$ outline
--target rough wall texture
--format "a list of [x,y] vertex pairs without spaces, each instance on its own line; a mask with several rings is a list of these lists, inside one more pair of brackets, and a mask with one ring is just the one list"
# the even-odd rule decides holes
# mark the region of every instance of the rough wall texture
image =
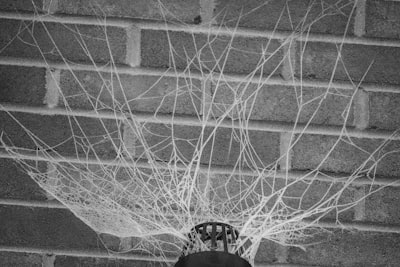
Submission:
[[[190,116],[200,113],[202,80],[189,85],[183,79],[178,81],[160,76],[172,64],[179,70],[196,70],[216,67],[235,75],[246,75],[256,67],[261,55],[269,60],[258,72],[284,81],[293,78],[310,82],[301,89],[305,101],[316,98],[322,100],[320,110],[311,122],[319,127],[320,133],[305,134],[292,149],[291,168],[295,171],[303,171],[316,168],[337,139],[331,132],[344,123],[343,113],[352,94],[348,88],[361,81],[366,82],[364,95],[352,102],[346,126],[359,128],[361,135],[352,139],[358,150],[343,139],[320,168],[323,173],[351,173],[378,146],[380,136],[373,133],[389,132],[400,128],[400,2],[377,0],[341,1],[277,0],[269,1],[183,0],[161,1],[129,1],[3,0],[0,5],[0,102],[7,107],[21,107],[18,112],[8,114],[0,110],[0,127],[17,145],[30,148],[35,147],[22,129],[9,115],[15,116],[38,136],[55,145],[68,138],[76,125],[70,123],[66,115],[44,115],[36,110],[65,106],[86,111],[92,108],[87,97],[75,93],[78,86],[85,87],[90,97],[108,103],[110,96],[99,88],[105,78],[116,84],[115,98],[146,96],[147,100],[130,102],[129,109],[139,112],[156,112],[182,114]],[[153,259],[131,255],[125,258],[118,255],[109,256],[98,235],[72,214],[53,200],[9,159],[0,158],[0,266],[164,266]],[[400,187],[389,186],[339,217],[357,229],[334,230],[310,240],[306,250],[295,248],[286,249],[272,243],[263,243],[256,258],[260,265],[288,264],[310,266],[400,266]],[[255,105],[250,120],[292,124],[298,111],[296,107],[297,95],[288,84],[263,85],[262,93],[254,97]],[[268,163],[279,158],[283,132],[254,132],[252,136],[261,161]],[[388,183],[400,178],[400,141],[391,143],[390,151],[397,150],[390,158],[383,158],[375,173]],[[108,119],[81,118],[82,131],[88,135],[101,134],[104,128],[116,134],[123,132],[123,127]],[[239,148],[229,149],[225,146],[231,133],[221,133],[213,163],[224,166],[232,164]],[[289,48],[281,45],[279,35],[306,28],[322,11],[325,15],[310,27],[310,40],[295,40]],[[224,105],[233,101],[232,92],[223,84],[211,84],[210,91],[216,90],[214,113],[217,117],[224,112]],[[237,27],[245,34],[232,39],[229,34],[214,39],[206,31],[190,32],[210,24]],[[52,89],[46,76],[59,70],[58,88],[68,101],[59,102],[57,98],[46,99]],[[114,157],[118,152],[112,144],[92,138],[96,153],[105,158]],[[354,198],[371,190],[374,184],[353,185],[345,197]],[[107,72],[107,65],[111,60],[124,71],[117,83]],[[184,138],[197,138],[199,131],[194,127],[177,127],[176,131]],[[307,122],[318,103],[313,102],[300,112],[299,123]],[[65,142],[55,150],[64,156],[85,152],[71,148],[71,143]],[[42,24],[19,15],[41,15],[53,12],[54,18]],[[339,84],[328,96],[320,84],[335,80]],[[99,16],[112,17],[106,31],[96,20]],[[228,43],[233,49],[224,62],[212,53],[224,55]],[[72,72],[60,62],[61,56],[69,63],[76,66],[77,71]],[[202,46],[202,62],[189,61]],[[161,159],[168,159],[170,152],[168,146],[158,152]],[[176,102],[169,92],[177,85],[181,88]],[[175,47],[176,61],[172,62],[168,42]],[[167,37],[164,20],[175,27]],[[169,132],[159,124],[151,128],[156,132]],[[182,152],[189,157],[194,152],[182,145]],[[138,69],[157,70],[144,76]],[[315,193],[304,200],[304,205],[319,195]],[[342,53],[343,62],[336,63],[338,50]],[[96,65],[101,70],[85,69],[86,65]],[[323,182],[317,182],[315,189],[327,187]],[[335,221],[337,214],[331,214],[326,218]],[[276,29],[276,35],[261,35]],[[132,59],[129,49],[134,49],[136,58]],[[295,195],[302,189],[294,188],[290,191]],[[191,91],[196,97],[192,100],[186,92]],[[290,61],[285,56],[292,48]],[[344,34],[345,45],[339,45]],[[267,46],[277,53],[263,49]],[[149,138],[148,143],[158,142]],[[153,84],[150,90],[143,90]]]

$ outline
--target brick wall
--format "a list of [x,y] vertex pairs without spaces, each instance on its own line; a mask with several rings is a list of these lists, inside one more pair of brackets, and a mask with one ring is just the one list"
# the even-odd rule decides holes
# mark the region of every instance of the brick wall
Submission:
[[[331,185],[324,173],[332,177],[354,172],[373,151],[400,126],[400,2],[377,0],[339,1],[279,0],[266,1],[182,0],[162,1],[165,9],[161,9],[157,0],[133,1],[2,0],[0,5],[0,123],[2,131],[18,146],[33,149],[37,146],[15,120],[15,118],[50,145],[62,144],[55,149],[60,155],[68,157],[87,154],[84,148],[75,148],[72,141],[64,142],[76,130],[90,136],[98,136],[106,131],[115,133],[117,138],[123,127],[105,109],[101,119],[92,116],[93,106],[88,99],[98,98],[108,105],[114,104],[109,93],[100,90],[104,80],[114,84],[114,100],[133,99],[144,95],[148,98],[129,102],[128,108],[138,113],[141,120],[153,123],[148,128],[155,132],[169,133],[170,129],[150,116],[155,112],[166,117],[174,112],[181,123],[174,129],[182,139],[197,139],[200,131],[195,117],[205,107],[203,88],[208,88],[215,98],[212,110],[216,117],[224,113],[224,107],[233,101],[234,96],[228,86],[239,82],[258,66],[260,57],[265,55],[269,59],[250,81],[257,81],[257,77],[271,77],[254,98],[254,108],[250,116],[249,126],[253,144],[262,164],[266,165],[286,155],[289,134],[296,119],[301,126],[310,121],[319,102],[313,101],[300,112],[296,107],[298,96],[293,87],[301,87],[303,100],[322,99],[319,109],[302,136],[291,149],[288,160],[281,160],[278,171],[296,177],[318,167],[320,171],[302,205],[308,205]],[[0,155],[0,266],[165,266],[152,256],[135,254],[109,254],[104,244],[120,246],[120,240],[96,233],[36,184],[2,149]],[[379,186],[384,188],[343,213],[327,215],[320,224],[329,230],[307,240],[306,251],[293,247],[283,247],[271,242],[262,243],[255,261],[260,266],[400,266],[400,186],[400,139],[396,135],[384,151],[391,153],[374,168],[375,180],[362,177],[347,188],[343,198],[354,199],[361,198]],[[223,168],[232,166],[241,148],[230,143],[230,129],[226,128],[217,136],[219,145],[212,156],[212,163]],[[91,142],[97,155],[105,160],[114,158],[118,153],[114,143],[94,138]],[[231,80],[207,83],[202,75],[196,75],[200,68],[217,72],[223,69]],[[341,140],[320,167],[321,161],[335,144],[342,131],[343,115],[348,106],[349,110],[346,128],[351,140]],[[175,73],[165,75],[164,71],[173,65],[179,73],[193,72],[194,78],[189,85]],[[322,13],[326,15],[312,24],[307,35],[290,35],[305,28]],[[168,160],[171,150],[163,147],[157,154],[161,160]],[[46,170],[47,165],[33,154],[26,156]],[[67,105],[79,120],[71,123],[65,109]],[[293,197],[302,193],[302,186],[297,185],[289,190]],[[202,46],[201,63],[186,61],[195,56]],[[167,94],[178,85],[182,93],[176,98]],[[192,149],[182,144],[181,149],[186,157],[193,155]],[[119,81],[113,76],[110,61],[118,67]],[[256,90],[260,83],[254,82],[248,88],[248,94]],[[172,44],[176,54],[172,63],[168,44]],[[160,142],[155,135],[147,139],[150,145]],[[101,16],[107,16],[107,28],[103,27]],[[77,89],[84,87],[88,95],[82,95]],[[360,90],[353,95],[355,86],[361,82]],[[228,45],[234,48],[228,55],[225,50]],[[341,50],[341,62],[337,62],[337,52]],[[200,160],[203,164],[210,161],[210,156]],[[333,83],[332,90],[326,95],[326,88]],[[216,180],[223,181],[225,177],[221,173]],[[215,55],[225,55],[223,62]],[[340,217],[341,225],[333,223]],[[291,42],[282,44],[288,36]],[[130,138],[125,130],[123,138]],[[140,149],[134,152],[140,157]],[[170,261],[177,255],[172,253]]]

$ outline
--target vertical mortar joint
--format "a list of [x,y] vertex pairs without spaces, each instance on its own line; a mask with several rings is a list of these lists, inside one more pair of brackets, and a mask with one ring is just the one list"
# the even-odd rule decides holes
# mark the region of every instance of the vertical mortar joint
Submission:
[[357,202],[356,206],[354,206],[354,220],[357,221],[361,221],[365,220],[365,190],[363,186],[359,187],[356,187],[354,190],[354,201],[358,201]]
[[216,0],[200,0],[200,9],[201,25],[206,25],[210,26],[211,25],[216,24],[216,22],[214,18],[214,11],[216,6],[215,1]]
[[291,168],[291,163],[293,151],[291,150],[290,146],[292,135],[290,132],[282,132],[280,135],[280,162],[279,162],[281,170],[290,170]]
[[211,200],[212,202],[211,190],[212,184],[212,180],[217,178],[213,175],[215,174],[200,174],[199,177],[199,179],[197,183],[197,186],[200,192],[202,192],[203,196],[203,200],[205,204],[201,207],[206,214],[209,210]]
[[296,43],[291,39],[287,39],[283,41],[283,49],[284,57],[281,70],[281,77],[285,80],[293,80],[295,75],[294,76],[295,70],[295,62],[296,56],[295,58],[296,49],[295,45]]
[[133,245],[132,247],[134,240],[133,242],[133,238],[129,237],[123,237],[125,238],[120,238],[120,242],[119,251],[122,252],[126,252],[132,249]]
[[141,62],[141,29],[133,25],[132,25],[126,28],[126,56],[125,60],[126,64],[127,64],[132,67],[136,67],[140,66]]
[[362,89],[358,89],[355,96],[354,101],[354,125],[356,129],[364,130],[364,129],[368,128],[369,124],[369,93]]
[[45,88],[46,86],[46,91],[43,103],[47,105],[48,108],[54,108],[58,106],[59,99],[60,95],[60,75],[61,71],[59,70],[52,69],[48,69],[47,68],[45,77],[46,83]]
[[136,158],[140,156],[143,152],[143,148],[139,147],[138,144],[138,137],[132,128],[132,127],[136,127],[134,125],[126,123],[124,123],[123,126],[122,140],[123,142],[123,148],[122,152],[123,156],[130,158]]
[[206,78],[201,81],[202,95],[202,102],[200,114],[204,116],[208,116],[211,111],[210,109],[212,108],[212,82],[210,79]]
[[[46,186],[53,188],[56,188],[58,185],[59,179],[58,181],[57,171],[57,167],[53,164],[51,162],[47,162],[46,182]],[[50,192],[46,191],[46,198],[48,201],[55,200],[55,198]]]
[[275,256],[277,260],[277,263],[288,263],[288,253],[289,255],[288,247],[279,245],[275,252]]
[[57,0],[43,0],[42,9],[45,13],[49,14],[53,14],[57,12],[58,11],[59,1]]
[[51,254],[45,254],[43,255],[42,256],[42,267],[54,267],[55,257],[55,255]]

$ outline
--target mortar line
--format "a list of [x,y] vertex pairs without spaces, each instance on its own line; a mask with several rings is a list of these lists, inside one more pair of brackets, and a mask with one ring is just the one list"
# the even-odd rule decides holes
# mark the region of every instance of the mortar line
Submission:
[[9,199],[4,199],[0,198],[0,205],[10,206],[31,207],[38,208],[59,209],[68,209],[66,206],[59,202],[54,201],[50,201],[42,200],[44,201],[34,200],[29,200]]
[[[347,181],[349,174],[323,173],[321,171],[316,174],[303,171],[292,171],[287,172],[285,171],[277,171],[270,175],[271,177],[279,179],[290,180],[313,181],[317,181],[333,183],[342,183]],[[134,162],[133,161],[115,162],[115,160],[91,159],[81,159],[70,157],[53,156],[51,162],[62,163],[93,165],[127,167],[147,168],[152,168],[148,161],[139,159]],[[252,177],[255,176],[255,171],[248,169],[242,169],[239,171],[230,167],[224,166],[212,166],[202,165],[199,167],[201,173],[236,175],[240,175]],[[386,186],[395,187],[400,187],[400,180],[395,177],[385,177],[381,176],[372,180],[367,177],[361,177],[351,183],[359,186],[366,185]],[[22,153],[18,155],[18,159],[23,160],[48,161],[50,160],[36,152],[34,153]],[[0,158],[15,159],[15,157],[6,152],[0,150]],[[170,166],[162,162],[155,162],[155,163],[159,169],[168,169]],[[179,171],[188,171],[186,166],[182,164],[176,164],[176,169]],[[49,202],[50,207],[53,202]]]
[[[218,80],[219,76],[219,72],[214,74],[207,73],[202,74],[194,71],[189,74],[182,71],[178,71],[165,69],[155,68],[131,67],[127,65],[119,64],[112,67],[107,64],[103,64],[99,63],[95,66],[88,64],[67,64],[63,62],[51,61],[46,61],[38,59],[32,59],[13,57],[0,57],[0,65],[23,66],[21,67],[51,68],[63,70],[84,71],[111,72],[121,74],[152,76],[160,76],[178,78],[180,77],[196,79],[203,79],[206,77],[211,80]],[[327,87],[331,88],[347,90],[355,90],[355,87],[349,82],[336,81],[331,83],[328,81],[323,81],[307,80],[303,79],[285,80],[279,77],[269,77],[252,76],[250,79],[248,75],[232,74],[224,74],[223,79],[228,82],[238,82],[249,81],[256,84],[309,87],[326,89]],[[376,83],[369,83],[362,83],[361,88],[366,91],[372,92],[400,93],[400,85],[383,85]]]
[[[110,119],[119,120],[134,119],[138,122],[142,122],[160,124],[170,124],[186,126],[195,126],[202,127],[203,125],[211,127],[216,127],[234,129],[242,128],[241,124],[231,120],[227,120],[219,121],[215,119],[210,119],[207,121],[202,121],[193,116],[181,115],[160,114],[146,113],[141,112],[129,114],[117,114],[112,111],[94,111],[75,109],[77,110],[66,110],[63,108],[55,108],[51,109],[40,107],[17,105],[5,103],[0,103],[0,111],[29,113],[32,114],[53,116],[58,115],[78,117],[83,117],[99,119]],[[295,129],[293,123],[286,122],[260,121],[253,120],[248,122],[247,129],[249,130],[267,132],[274,132],[279,133],[284,132],[299,133],[334,136],[341,136],[342,132],[342,127],[336,126],[312,125],[306,126],[306,124],[297,124]],[[392,131],[384,130],[360,130],[349,126],[346,130],[346,135],[350,137],[374,139],[400,140],[400,135],[395,135]]]
[[[320,221],[314,226],[319,227],[337,229],[353,230],[357,230],[363,232],[370,232],[393,233],[400,233],[400,226],[396,225],[392,225],[375,223],[351,222],[343,222],[339,224],[334,222],[326,221]],[[0,199],[0,205],[11,206],[19,206],[33,208],[45,208],[62,209],[69,210],[67,207],[60,203],[54,205],[50,207],[48,206],[48,202],[40,201],[30,201],[14,199]],[[311,222],[311,220],[303,220],[306,222]]]
[[14,252],[40,254],[51,254],[57,256],[65,256],[84,257],[107,258],[112,259],[135,260],[141,261],[164,262],[174,262],[175,258],[170,257],[164,258],[165,259],[152,256],[147,256],[131,254],[111,254],[104,251],[87,250],[81,249],[83,250],[65,249],[51,249],[43,248],[11,246],[0,245],[0,251],[7,252]]
[[216,26],[208,27],[201,25],[185,25],[169,23],[159,22],[152,20],[145,20],[130,18],[126,18],[108,17],[106,21],[93,16],[80,16],[63,14],[51,15],[41,15],[27,12],[23,13],[17,13],[2,11],[0,14],[0,18],[5,19],[22,20],[26,20],[42,22],[53,22],[58,23],[103,26],[107,23],[107,26],[122,27],[129,27],[133,25],[145,30],[178,31],[191,33],[210,34],[217,34],[221,36],[226,35],[231,36],[233,32],[237,37],[248,37],[252,38],[263,37],[273,39],[284,39],[291,37],[299,41],[335,43],[355,44],[373,46],[379,46],[400,47],[400,41],[387,39],[376,38],[344,37],[339,35],[319,34],[314,33],[301,35],[295,34],[291,32],[264,30],[256,30],[244,28],[220,27]]
[[318,42],[338,44],[344,43],[345,44],[349,44],[371,46],[396,47],[400,47],[400,41],[396,40],[377,38],[355,37],[348,36],[344,37],[340,35],[318,34],[314,33],[299,35],[295,33],[282,31],[256,30],[245,28],[237,28],[237,29],[226,27],[220,27],[214,26],[210,28],[194,25],[185,26],[173,24],[164,24],[157,22],[138,21],[134,23],[143,30],[150,30],[173,31],[185,32],[193,34],[216,34],[219,36],[232,36],[233,33],[236,37],[259,38],[265,38],[281,40],[283,39],[292,38],[297,41]]
[[[158,262],[175,263],[179,258],[167,256],[169,257],[162,258],[154,256],[147,256],[135,254],[122,253],[116,254],[112,254],[105,251],[100,251],[84,249],[80,250],[76,249],[54,249],[33,247],[23,246],[10,246],[0,245],[0,251],[3,252],[26,253],[37,254],[52,254],[56,256],[86,257],[91,258],[119,259],[122,260],[132,260],[154,262]],[[254,267],[313,267],[308,265],[290,264],[271,264],[255,263]]]
[[356,230],[362,232],[372,232],[389,233],[393,233],[400,234],[400,226],[396,225],[375,224],[369,223],[354,222],[348,223],[334,224],[336,223],[326,222],[320,221],[319,223],[318,221],[318,226],[325,228],[331,228],[349,230]]

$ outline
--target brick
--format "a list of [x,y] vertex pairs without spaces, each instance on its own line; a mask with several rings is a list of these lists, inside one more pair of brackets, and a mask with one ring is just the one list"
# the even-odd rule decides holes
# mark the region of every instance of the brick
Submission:
[[341,266],[346,267],[361,266],[365,267],[374,266],[398,266],[400,263],[400,256],[397,252],[400,248],[400,234],[395,234],[387,233],[348,231],[332,230],[331,234],[326,233],[324,234],[316,235],[305,242],[309,244],[304,251],[298,248],[290,248],[289,253],[289,262],[295,264],[299,264],[325,266]]
[[97,234],[81,221],[73,215],[70,211],[61,209],[28,208],[11,206],[0,206],[0,231],[1,235],[0,244],[10,246],[21,246],[56,249],[82,249],[103,250],[103,248]]
[[400,126],[400,94],[388,93],[375,93],[371,92],[370,94],[370,115],[369,113],[370,118],[369,127],[374,128],[392,130],[397,130]]
[[[30,208],[10,206],[0,206],[0,233],[2,237],[0,240],[0,245],[9,246],[43,248],[47,249],[74,250],[82,250],[97,253],[101,252],[106,253],[110,253],[103,245],[103,236],[95,232],[83,222],[73,215],[70,211],[63,209]],[[64,266],[70,262],[75,263],[75,260],[68,259],[69,257],[64,258],[56,256],[55,266]],[[128,260],[126,261],[110,261],[109,264],[127,264],[133,262]],[[155,251],[155,247],[148,247],[152,249],[145,252],[139,255],[155,256],[148,254]],[[98,264],[105,264],[108,262],[99,260]],[[138,253],[139,249],[132,251]],[[167,257],[170,253],[166,250]],[[135,245],[139,244],[137,239]],[[87,261],[82,261],[90,263],[90,259]],[[165,247],[164,243],[161,247]],[[108,242],[106,244],[108,249]]]
[[19,104],[23,104],[35,106],[42,106],[45,93],[45,69],[40,68],[36,68],[12,66],[0,66],[0,102],[7,103]]
[[[138,236],[138,229],[145,231],[142,227],[143,217],[135,216],[136,212],[148,213],[154,204],[158,208],[170,208],[177,212],[188,212],[185,208],[180,205],[179,194],[172,193],[176,198],[170,198],[170,192],[177,190],[176,183],[185,175],[183,171],[171,174],[169,170],[158,168],[156,174],[154,169],[145,169],[127,168],[119,166],[72,164],[59,164],[54,176],[57,180],[45,180],[41,183],[51,185],[50,191],[65,204],[75,206],[74,212],[92,226],[96,231],[110,233],[120,236]],[[143,247],[154,254],[168,254],[179,255],[181,251],[176,250],[184,245],[170,236],[152,236],[159,241],[158,247],[152,246],[146,242],[137,239],[132,242],[126,239],[122,245],[120,240],[114,236],[102,235],[102,239],[112,251],[121,251],[133,250],[132,246],[137,251],[139,247]],[[198,198],[193,197],[190,204],[194,209],[198,203]],[[178,226],[184,224],[180,221],[174,221]],[[146,219],[157,219],[150,214]],[[71,194],[81,199],[71,198]],[[165,249],[160,251],[160,247]],[[140,242],[141,246],[136,245]]]
[[268,240],[263,240],[260,244],[259,248],[255,257],[255,262],[258,263],[264,263],[262,264],[269,263],[277,263],[278,261],[277,254],[278,250],[282,247],[278,244]]
[[[5,199],[11,199],[34,200],[46,200],[46,195],[43,189],[40,188],[39,185],[34,182],[27,173],[23,171],[21,166],[17,164],[14,160],[8,159],[0,159],[0,198]],[[35,162],[28,162],[34,166]]]
[[[91,118],[79,118],[69,121],[69,117],[63,116],[43,116],[34,114],[22,113],[12,113],[20,124],[18,124],[12,117],[3,111],[0,115],[0,120],[1,130],[4,134],[4,141],[8,144],[12,144],[17,147],[37,150],[37,146],[26,132],[21,126],[22,125],[28,130],[35,134],[37,138],[44,141],[47,146],[51,146],[56,151],[63,155],[73,156],[77,153],[82,156],[88,152],[88,156],[93,156],[94,152],[101,157],[115,157],[116,151],[108,135],[109,132],[117,148],[119,143],[118,134],[119,129],[115,120],[102,120]],[[77,137],[76,141],[71,140],[72,135]],[[89,145],[92,145],[92,149],[88,150]],[[43,147],[45,150],[49,147]]]
[[[342,139],[323,163],[319,170],[331,172],[344,173],[350,173],[354,171],[364,163],[368,159],[369,155],[373,152],[382,144],[383,140],[377,139],[363,139],[351,138],[353,145],[350,144]],[[317,168],[318,166],[335,144],[338,137],[331,136],[309,135],[303,135],[295,145],[293,151],[292,165],[293,169],[298,169],[307,170]],[[377,175],[390,176],[398,176],[400,168],[399,164],[400,155],[399,150],[400,142],[394,141],[389,143],[377,153],[374,154],[374,159],[369,159],[364,168],[364,172],[368,170],[368,175],[374,178],[374,171]],[[375,168],[369,169],[375,161],[381,159]],[[386,153],[393,152],[390,154]]]
[[194,23],[196,17],[200,16],[200,7],[199,0],[188,0],[190,1],[178,0],[161,1],[153,0],[143,0],[135,1],[135,5],[129,0],[123,0],[116,2],[112,0],[88,0],[77,0],[73,2],[66,0],[59,0],[59,7],[58,12],[63,13],[85,15],[91,15],[104,16],[127,17],[145,19],[163,20],[172,21],[182,21],[188,23]]
[[[169,39],[165,31],[143,30],[141,43],[142,53],[142,66],[147,67],[174,68],[187,70],[187,68],[194,70],[206,72],[212,70],[216,72],[233,73],[249,73],[255,71],[259,73],[261,69],[256,70],[259,62],[262,57],[262,48],[268,47],[265,57],[265,59],[271,56],[263,66],[262,73],[267,74],[273,73],[277,74],[281,69],[283,53],[278,40],[269,40],[265,38],[253,38],[237,37],[233,39],[231,44],[231,37],[221,36],[208,36],[201,34],[190,35],[190,33],[178,32],[169,32]],[[174,61],[172,61],[169,44],[169,40],[174,51],[173,57]],[[207,45],[207,38],[210,39]],[[201,48],[201,53],[198,52]]]
[[199,80],[187,80],[182,78],[147,76],[135,76],[123,74],[119,75],[115,74],[111,75],[107,73],[80,71],[73,72],[67,71],[61,71],[60,87],[64,97],[60,101],[60,104],[64,99],[71,108],[90,109],[94,109],[94,105],[98,109],[121,109],[125,111],[131,110],[134,111],[167,113],[190,114],[194,115],[199,113],[200,109],[201,93],[201,84]]
[[[365,202],[365,220],[371,222],[383,223],[388,224],[400,224],[400,208],[398,203],[400,203],[400,188],[396,187],[386,187],[374,193],[367,198]],[[372,190],[376,190],[376,187],[369,188],[365,188],[365,192],[368,193],[370,189]]]
[[0,252],[0,264],[1,266],[10,267],[14,266],[23,267],[42,267],[42,259],[41,255],[37,254],[20,253],[10,252]]
[[[175,237],[169,234],[157,234],[152,236],[151,241],[145,238],[135,237],[118,238],[118,237],[106,234],[100,234],[101,239],[105,244],[110,251],[114,251],[120,253],[130,253],[130,255],[135,256],[139,255],[151,257],[160,256],[166,258],[176,258],[180,256],[182,252],[182,249],[186,243],[182,240]],[[174,225],[175,229],[179,229],[179,226],[174,224],[175,223],[171,220],[169,226]]]
[[0,10],[9,11],[34,11],[38,12],[42,11],[43,5],[44,0],[17,0],[19,1],[11,0],[2,0],[0,4]]
[[[342,34],[345,32],[353,6],[353,2],[348,0],[342,1],[333,0],[325,1],[294,0],[290,1],[275,0],[269,1],[257,0],[253,0],[245,2],[238,0],[217,0],[215,13],[219,15],[215,18],[220,25],[222,23],[233,27],[238,24],[241,27],[261,29],[291,31],[295,30],[300,31],[307,31],[311,25],[311,32],[331,34]],[[351,29],[355,19],[351,18],[349,28]],[[349,31],[348,34],[353,34]]]
[[[354,209],[344,210],[346,205],[351,205],[355,200],[354,191],[352,187],[346,188],[343,184],[331,182],[332,183],[315,180],[311,182],[297,182],[287,188],[283,198],[284,203],[288,205],[291,208],[298,211],[302,210],[305,211],[312,209],[315,205],[320,205],[322,210],[327,208],[332,210],[329,212],[323,212],[312,214],[309,218],[315,218],[319,216],[323,219],[330,219],[342,221],[352,221],[354,217]],[[330,200],[336,194],[338,196],[337,201]],[[337,205],[338,209],[330,209]],[[283,187],[285,181],[280,181]],[[339,205],[344,205],[343,208]],[[323,202],[327,203],[322,205]],[[323,213],[327,213],[324,216]]]
[[368,0],[367,3],[366,13],[367,17],[366,22],[366,36],[372,37],[389,38],[400,39],[400,3],[395,1],[386,1]]
[[[398,70],[400,66],[400,48],[392,47],[386,47],[362,45],[345,44],[341,52],[341,58],[338,63],[336,71],[333,79],[347,81],[351,78],[354,81],[361,81],[379,83],[396,84],[400,84],[400,79],[398,75]],[[302,77],[310,79],[329,80],[332,75],[338,54],[339,46],[330,43],[308,42],[304,48],[304,43],[300,43],[297,55],[298,66],[297,75],[302,75]],[[300,64],[302,64],[302,73],[300,73]],[[304,53],[299,52],[304,49]]]
[[[256,177],[240,175],[216,175],[218,174],[208,177],[209,182],[211,182],[209,195],[211,202],[215,207],[214,209],[219,211],[223,214],[227,212],[234,214],[250,208],[252,208],[260,203],[260,199],[258,194],[269,196],[273,190],[265,184],[261,184],[256,181]],[[276,197],[272,197],[266,205],[271,208],[276,201]],[[253,184],[255,189],[251,189],[250,193],[247,192],[251,187]],[[263,193],[262,189],[267,190]]]
[[[46,23],[25,21],[0,19],[0,47],[2,48],[0,56],[6,56],[32,58],[38,59],[59,60],[63,59],[68,61],[77,62],[109,62],[112,58],[115,63],[125,63],[126,55],[126,40],[127,38],[125,29],[116,27],[108,27],[85,25],[65,25],[58,23]],[[109,44],[107,45],[106,37],[108,38]],[[81,48],[84,43],[85,49]]]
[[[91,180],[91,183],[82,181],[78,190],[74,190],[77,186],[69,181],[71,176],[76,180],[80,180],[82,175],[87,172],[87,166],[81,166],[81,172],[78,165],[74,172],[71,166],[67,166],[69,168],[59,172],[64,173],[68,173],[68,178],[60,181],[64,186],[62,190],[57,191],[67,193],[62,196],[68,196],[68,191],[81,192],[83,188],[93,194],[85,200],[87,205],[100,202],[105,188],[111,193],[106,193],[111,200],[115,198],[117,203],[123,207],[130,209],[129,203],[137,202],[136,196],[140,195],[153,198],[152,192],[157,192],[159,203],[171,203],[171,200],[164,200],[162,196],[162,191],[167,189],[160,188],[160,180],[164,184],[169,184],[170,179],[167,174],[162,173],[157,176],[150,176],[150,170],[145,169],[140,173],[136,171],[135,174],[146,183],[146,190],[142,190],[140,183],[136,183],[131,179],[133,170],[127,170],[123,168],[113,167],[108,167],[90,166],[91,173],[100,178],[97,180]],[[225,214],[227,208],[231,214],[251,208],[260,203],[260,195],[267,197],[272,195],[271,199],[266,203],[266,207],[271,208],[277,202],[277,195],[273,196],[272,193],[276,193],[284,187],[286,182],[291,184],[291,180],[287,181],[280,179],[266,178],[266,182],[261,185],[260,181],[256,182],[256,177],[242,176],[213,175],[207,178],[211,183],[209,198],[215,210],[223,209]],[[296,210],[306,210],[310,208],[314,205],[327,200],[341,190],[343,190],[337,203],[339,205],[347,205],[357,200],[355,193],[352,187],[344,189],[343,184],[314,181],[309,183],[300,181],[288,187],[282,194],[282,200],[285,205],[290,211]],[[352,221],[354,216],[354,211],[350,209],[346,211],[339,207],[338,210],[334,210],[322,217],[325,219],[338,219],[342,221]],[[120,231],[125,225],[118,226],[115,215],[113,218],[115,231]],[[336,203],[332,200],[326,205],[321,205],[322,208],[329,207]],[[124,187],[121,189],[116,186],[115,181],[117,181]],[[197,199],[192,198],[192,205],[196,205]],[[314,217],[324,215],[321,213],[317,214],[310,214]],[[250,189],[252,193],[247,195],[246,189]],[[110,176],[110,173],[115,173],[115,176]],[[177,209],[172,202],[172,208]],[[118,248],[118,243],[112,247]],[[169,248],[168,251],[173,251],[173,248]],[[68,203],[68,198],[64,201]],[[284,215],[279,212],[279,216]],[[111,230],[110,225],[107,230]],[[115,182],[106,182],[110,180]],[[175,180],[180,177],[175,177]]]
[[[212,137],[205,145],[199,161],[206,164],[219,165],[230,165],[235,164],[239,157],[241,149],[239,142],[236,141],[234,135],[238,135],[238,132],[231,129],[223,128],[219,128],[216,132],[214,140]],[[259,158],[254,160],[256,165],[261,166],[270,164],[277,160],[279,156],[279,134],[273,133],[254,131],[249,131],[249,141],[253,147]],[[157,124],[148,124],[144,126],[143,134],[148,145],[155,154],[160,160],[167,161],[172,160],[171,130],[169,126]],[[174,138],[178,153],[181,159],[186,162],[192,160],[194,155],[196,145],[201,135],[201,127],[174,126]],[[204,142],[212,132],[212,128],[205,128]],[[248,156],[242,155],[241,160],[244,167],[249,165],[243,161],[249,160]],[[138,150],[143,151],[142,144],[138,141]],[[137,157],[146,157],[138,153]]]
[[162,267],[160,266],[166,267],[168,264],[162,263],[149,261],[149,262],[144,261],[132,260],[111,259],[97,258],[80,257],[62,256],[57,256],[54,263],[54,267],[87,267],[91,266],[102,267],[128,267],[132,266],[139,267]]
[[[313,181],[301,181],[287,180],[270,177],[265,177],[265,182],[262,182],[255,177],[247,176],[239,176],[217,175],[211,179],[212,185],[210,196],[212,200],[216,205],[225,203],[224,209],[230,207],[227,203],[238,206],[231,212],[239,212],[253,207],[260,204],[261,199],[260,196],[271,197],[264,206],[269,210],[274,209],[274,216],[281,218],[281,216],[292,216],[290,212],[297,211],[306,211],[315,205],[321,205],[321,211],[325,208],[335,205],[334,200],[328,201],[333,195],[338,193],[343,190],[338,198],[336,205],[349,205],[355,201],[355,195],[352,187],[345,189],[344,184],[324,182],[315,180]],[[331,210],[329,213],[323,212],[312,214],[306,217],[315,218],[320,215],[323,219],[330,219],[344,221],[352,221],[354,217],[354,213],[353,209],[343,210],[343,207],[336,210]],[[283,212],[282,205],[287,209]],[[275,206],[278,201],[282,204]],[[245,189],[250,190],[251,194]],[[322,205],[323,201],[327,203]]]
[[[0,240],[0,245],[9,246],[68,250],[81,250],[94,253],[104,252],[105,253],[118,252],[119,250],[115,246],[118,239],[115,237],[111,239],[107,235],[95,232],[87,225],[68,210],[64,209],[31,208],[11,206],[0,206],[0,233],[2,237]],[[135,237],[133,240],[135,247],[130,251],[126,252],[134,255],[149,256],[160,255],[157,247],[149,245],[146,241]],[[164,250],[164,256],[178,256],[176,249],[182,246],[176,242],[177,246],[160,242],[158,245],[162,248],[173,248],[173,250]],[[171,238],[166,238],[158,236],[154,236],[155,239],[162,240],[170,242]],[[56,262],[58,261],[56,256]]]
[[[304,103],[297,122],[306,123],[312,118],[314,112],[316,111],[315,115],[312,120],[312,124],[337,125],[343,125],[344,121],[342,114],[346,109],[350,101],[351,92],[332,88],[328,91],[324,89],[302,87],[298,88],[286,86],[259,85],[257,84],[243,85],[232,83],[231,84],[220,82],[218,86],[214,84],[212,91],[212,95],[214,98],[213,112],[215,116],[219,117],[225,113],[227,109],[231,107],[235,100],[240,102],[234,110],[229,113],[229,117],[236,119],[245,111],[246,117],[255,120],[265,120],[287,122],[295,122],[299,111],[300,98]],[[346,125],[353,125],[353,113],[351,111]],[[321,102],[321,107],[317,110],[319,102]]]

